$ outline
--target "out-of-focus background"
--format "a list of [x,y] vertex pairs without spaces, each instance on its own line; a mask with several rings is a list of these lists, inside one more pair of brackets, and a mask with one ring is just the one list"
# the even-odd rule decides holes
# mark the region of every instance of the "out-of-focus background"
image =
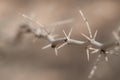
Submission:
[[[41,48],[47,44],[49,44],[49,42],[43,39],[38,40],[34,42],[35,37],[33,35],[29,34],[24,34],[18,39],[18,35],[19,27],[24,24],[29,24],[30,26],[37,27],[30,23],[18,13],[23,13],[38,21],[42,24],[44,25],[48,25],[57,22],[67,20],[73,20],[71,23],[55,26],[55,34],[59,34],[60,36],[64,36],[62,32],[64,28],[67,34],[72,26],[73,28],[72,38],[79,40],[84,40],[86,39],[82,37],[80,33],[83,33],[88,34],[88,31],[85,24],[80,15],[78,11],[79,10],[81,9],[85,15],[87,17],[93,33],[94,33],[97,28],[98,31],[97,40],[103,43],[107,43],[112,41],[115,40],[112,34],[113,30],[120,26],[120,0],[0,0],[0,80],[88,80],[87,76],[89,75],[90,70],[91,70],[96,59],[96,55],[92,55],[91,54],[90,59],[89,63],[87,60],[86,53],[84,47],[80,46],[67,46],[59,50],[59,56],[55,56],[54,50],[50,48],[45,50],[41,50]],[[119,73],[120,75],[120,65],[119,60],[120,62],[120,57],[118,56],[110,56],[109,58],[109,62],[101,62],[95,74],[92,79],[93,80],[119,80],[120,78]],[[49,26],[46,28],[50,28]]]

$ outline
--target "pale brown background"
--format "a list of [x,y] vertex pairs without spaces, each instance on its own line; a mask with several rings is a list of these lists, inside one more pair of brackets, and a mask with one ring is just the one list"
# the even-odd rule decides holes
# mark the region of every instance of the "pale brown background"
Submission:
[[[90,56],[90,60],[88,63],[86,56],[85,50],[83,47],[77,46],[67,46],[59,50],[59,56],[55,57],[54,50],[52,49],[41,50],[42,46],[43,46],[49,43],[45,40],[41,39],[34,43],[33,40],[34,40],[34,36],[32,35],[26,34],[21,37],[17,42],[16,37],[19,26],[25,23],[27,24],[24,18],[17,14],[19,13],[23,13],[28,15],[39,21],[42,25],[47,25],[51,23],[68,19],[73,19],[75,20],[71,23],[63,25],[57,27],[55,31],[56,34],[60,34],[60,36],[63,36],[62,30],[65,29],[67,33],[71,27],[75,27],[73,29],[72,38],[80,40],[85,40],[80,34],[80,33],[84,33],[88,34],[87,28],[86,27],[78,11],[80,8],[84,13],[86,17],[87,17],[90,24],[93,32],[97,29],[99,31],[98,33],[97,40],[103,43],[107,43],[113,41],[114,39],[112,32],[115,29],[120,26],[120,0],[0,0],[0,56],[1,54],[0,61],[0,80],[88,80],[87,76],[88,76],[96,58],[96,55],[92,55]],[[103,62],[101,63],[92,80],[119,80],[120,78],[119,73],[120,75],[120,64],[119,62],[120,60],[118,56],[110,56],[109,58],[109,62],[107,63]]]

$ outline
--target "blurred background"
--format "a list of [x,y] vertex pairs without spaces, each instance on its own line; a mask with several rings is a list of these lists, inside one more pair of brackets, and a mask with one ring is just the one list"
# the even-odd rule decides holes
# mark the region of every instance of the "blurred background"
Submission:
[[[50,43],[44,39],[40,39],[35,42],[34,43],[35,37],[31,34],[23,34],[19,36],[18,31],[19,33],[19,27],[22,25],[29,25],[33,27],[37,27],[34,24],[28,21],[20,15],[18,13],[25,14],[38,21],[42,24],[44,25],[48,25],[46,28],[50,29],[49,24],[53,24],[56,22],[58,22],[66,20],[70,20],[72,22],[55,26],[55,30],[54,34],[59,34],[61,38],[62,37],[64,36],[62,32],[63,28],[67,34],[72,26],[73,27],[73,31],[72,36],[73,39],[82,40],[87,40],[83,37],[82,37],[80,33],[83,33],[88,34],[88,31],[85,24],[80,15],[78,10],[82,10],[84,14],[87,18],[92,29],[93,34],[97,28],[98,34],[96,40],[101,42],[103,43],[107,43],[112,41],[115,40],[113,34],[112,36],[112,31],[116,29],[120,26],[120,0],[0,0],[0,80],[88,80],[88,76],[93,66],[96,59],[96,55],[92,55],[90,56],[90,60],[88,63],[86,55],[85,48],[81,46],[74,46],[68,45],[63,48],[62,47],[59,51],[59,56],[55,56],[55,54],[54,50],[50,48],[45,50],[41,50],[42,47]],[[120,57],[118,56],[109,56],[109,62],[101,62],[95,74],[92,79],[93,80],[119,80],[120,78],[119,73],[120,75],[120,65],[119,60],[120,62]]]

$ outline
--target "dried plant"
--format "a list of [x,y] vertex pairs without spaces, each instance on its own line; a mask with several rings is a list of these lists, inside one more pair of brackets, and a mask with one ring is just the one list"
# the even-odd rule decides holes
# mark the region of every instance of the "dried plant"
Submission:
[[[71,36],[73,28],[71,28],[67,36],[67,34],[64,29],[63,32],[65,36],[66,37],[56,38],[56,35],[53,34],[53,31],[55,30],[49,31],[48,28],[47,30],[45,26],[40,23],[39,22],[39,21],[34,20],[26,15],[24,14],[22,14],[22,16],[30,21],[31,21],[38,25],[38,27],[33,27],[35,28],[28,26],[22,27],[26,29],[25,31],[28,31],[34,34],[36,38],[41,39],[39,38],[43,38],[49,41],[50,44],[47,45],[42,48],[42,49],[53,48],[55,51],[55,55],[58,56],[58,50],[67,45],[71,45],[75,44],[73,45],[85,46],[87,58],[89,62],[90,58],[89,57],[90,54],[98,54],[98,56],[94,64],[93,68],[92,68],[88,77],[88,78],[92,78],[93,76],[94,75],[99,63],[100,63],[101,59],[101,57],[104,57],[104,59],[107,63],[109,59],[108,60],[108,55],[119,55],[118,53],[120,49],[120,38],[119,36],[120,28],[113,32],[113,34],[116,40],[110,43],[103,44],[103,43],[96,41],[97,33],[99,32],[96,30],[93,35],[89,24],[87,18],[86,18],[81,10],[79,10],[79,12],[82,18],[85,23],[89,33],[89,36],[88,36],[83,33],[80,34],[86,38],[86,41],[82,41],[74,39],[71,38]],[[68,21],[64,21],[53,25],[55,26],[67,23],[72,22],[72,20],[66,20]]]

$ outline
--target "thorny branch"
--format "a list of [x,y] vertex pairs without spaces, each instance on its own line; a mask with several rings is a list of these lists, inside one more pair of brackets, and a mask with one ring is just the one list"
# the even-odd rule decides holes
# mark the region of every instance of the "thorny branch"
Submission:
[[[117,29],[119,30],[113,32],[113,34],[116,40],[110,43],[106,44],[104,44],[100,42],[96,41],[96,39],[98,31],[96,30],[93,36],[90,26],[90,24],[88,22],[87,18],[86,18],[81,10],[79,10],[79,12],[81,16],[87,27],[89,34],[89,36],[86,35],[82,33],[80,34],[86,38],[86,41],[82,41],[73,39],[71,38],[72,30],[73,30],[72,27],[68,34],[63,30],[63,32],[65,36],[66,37],[56,38],[56,35],[51,34],[54,32],[52,32],[47,30],[45,26],[40,23],[38,22],[40,21],[36,21],[24,14],[22,14],[22,16],[30,21],[31,21],[38,25],[40,27],[33,27],[35,28],[28,26],[23,26],[22,29],[22,31],[24,27],[25,30],[24,31],[33,33],[35,36],[35,37],[39,39],[39,38],[43,38],[49,41],[51,43],[47,45],[42,48],[43,49],[50,48],[50,47],[54,49],[55,51],[56,56],[58,56],[58,50],[63,47],[67,45],[77,45],[82,46],[84,45],[86,50],[88,62],[90,60],[89,55],[92,54],[97,53],[98,55],[97,59],[88,77],[88,78],[92,78],[93,76],[94,75],[99,63],[102,60],[100,59],[103,55],[106,62],[108,61],[108,55],[112,54],[115,55],[116,55],[115,51],[116,53],[119,49],[120,51],[119,45],[120,47],[120,40],[119,35],[120,29]],[[67,20],[67,21],[58,22],[57,25],[65,24],[71,22],[71,20]],[[54,25],[55,27],[55,24]]]

